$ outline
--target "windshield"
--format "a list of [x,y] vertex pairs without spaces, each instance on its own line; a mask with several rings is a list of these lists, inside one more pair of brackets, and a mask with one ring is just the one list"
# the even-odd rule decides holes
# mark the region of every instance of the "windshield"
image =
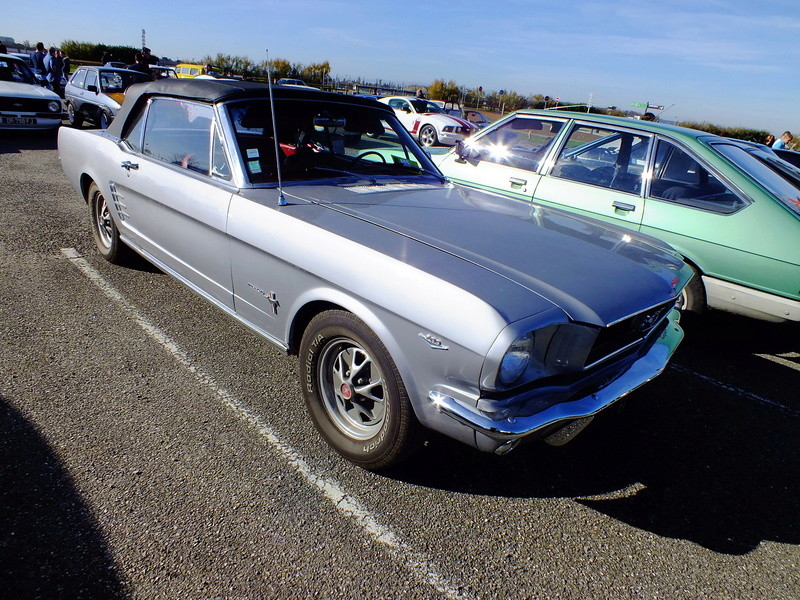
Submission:
[[[291,182],[338,178],[358,179],[360,183],[377,183],[379,178],[419,178],[423,175],[429,183],[431,177],[443,182],[441,174],[392,114],[365,106],[314,100],[275,100],[275,106],[282,182]],[[227,103],[227,113],[235,131],[241,159],[251,183],[277,183],[276,154],[269,103],[265,100],[243,100]]]
[[769,150],[753,146],[746,149],[738,145],[729,143],[712,143],[711,145],[764,187],[798,215],[800,215],[800,169],[782,160]]
[[132,71],[99,71],[101,90],[105,93],[122,93],[131,85],[135,83],[143,83],[151,81],[151,77],[146,74]]
[[444,113],[444,110],[438,105],[432,102],[422,99],[414,99],[410,101],[414,108],[417,113]]
[[0,58],[0,81],[5,81],[32,84],[36,84],[35,78],[30,69],[26,66],[22,60],[17,60],[9,58]]

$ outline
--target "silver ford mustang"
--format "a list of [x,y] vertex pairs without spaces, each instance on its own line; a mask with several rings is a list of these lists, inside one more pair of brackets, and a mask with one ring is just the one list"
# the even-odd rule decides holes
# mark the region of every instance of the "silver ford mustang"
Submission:
[[368,469],[385,469],[407,456],[418,444],[426,426],[486,451],[506,453],[524,438],[541,438],[558,445],[572,438],[599,412],[661,372],[683,335],[673,306],[691,271],[661,242],[557,210],[458,187],[444,178],[386,105],[374,101],[308,89],[229,81],[163,80],[130,88],[118,117],[105,132],[60,128],[59,151],[65,174],[87,203],[92,233],[100,254],[112,263],[124,263],[135,251],[262,336],[300,359],[302,392],[311,418],[326,442],[349,460]]

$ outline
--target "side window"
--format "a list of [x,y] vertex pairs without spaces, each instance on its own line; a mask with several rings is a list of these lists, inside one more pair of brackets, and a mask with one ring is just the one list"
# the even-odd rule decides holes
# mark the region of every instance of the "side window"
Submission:
[[510,166],[531,171],[537,170],[543,159],[551,148],[557,135],[561,130],[562,122],[531,118],[518,117],[512,120],[480,137],[477,144],[481,160]]
[[724,214],[734,213],[747,203],[711,172],[704,167],[688,153],[671,142],[661,139],[657,146],[650,192],[651,197]]
[[76,71],[71,80],[71,84],[79,88],[84,88],[85,81],[87,73],[86,69],[80,69]]
[[151,102],[145,127],[142,153],[156,159],[200,173],[208,174],[210,169],[211,130],[213,121],[213,110],[210,106],[178,100],[163,98],[157,98]]
[[226,180],[231,180],[231,171],[220,134],[218,128],[215,127],[213,131],[212,152],[212,162],[211,175]]
[[651,136],[596,127],[589,125],[582,125],[574,128],[570,133],[566,143],[559,156],[551,174],[556,177],[572,180],[630,193],[640,193],[645,161]]
[[90,85],[97,86],[97,75],[95,71],[89,70],[86,75],[85,86],[87,90]]
[[143,127],[145,120],[144,116],[146,112],[146,104],[133,121],[124,137],[126,143],[134,152],[142,152],[141,142]]
[[401,110],[408,109],[409,107],[407,102],[401,99],[393,99],[389,101],[389,106],[396,110]]

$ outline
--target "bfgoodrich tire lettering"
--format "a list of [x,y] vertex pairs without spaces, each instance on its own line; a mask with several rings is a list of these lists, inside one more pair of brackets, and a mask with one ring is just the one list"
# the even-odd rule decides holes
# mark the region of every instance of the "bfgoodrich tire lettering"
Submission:
[[331,310],[317,315],[310,323],[303,337],[299,354],[304,398],[310,415],[318,431],[335,450],[350,461],[366,469],[375,470],[385,469],[399,462],[416,448],[420,429],[398,371],[387,350],[373,332],[356,316],[345,311]]

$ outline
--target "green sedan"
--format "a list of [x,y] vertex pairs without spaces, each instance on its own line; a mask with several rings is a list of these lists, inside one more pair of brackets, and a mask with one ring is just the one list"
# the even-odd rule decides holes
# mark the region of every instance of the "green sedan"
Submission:
[[658,237],[673,246],[695,270],[696,276],[683,292],[683,309],[701,313],[707,306],[770,321],[800,321],[800,170],[779,158],[767,147],[664,124],[590,114],[530,110],[513,113],[435,160],[442,171],[453,182],[594,217]]

